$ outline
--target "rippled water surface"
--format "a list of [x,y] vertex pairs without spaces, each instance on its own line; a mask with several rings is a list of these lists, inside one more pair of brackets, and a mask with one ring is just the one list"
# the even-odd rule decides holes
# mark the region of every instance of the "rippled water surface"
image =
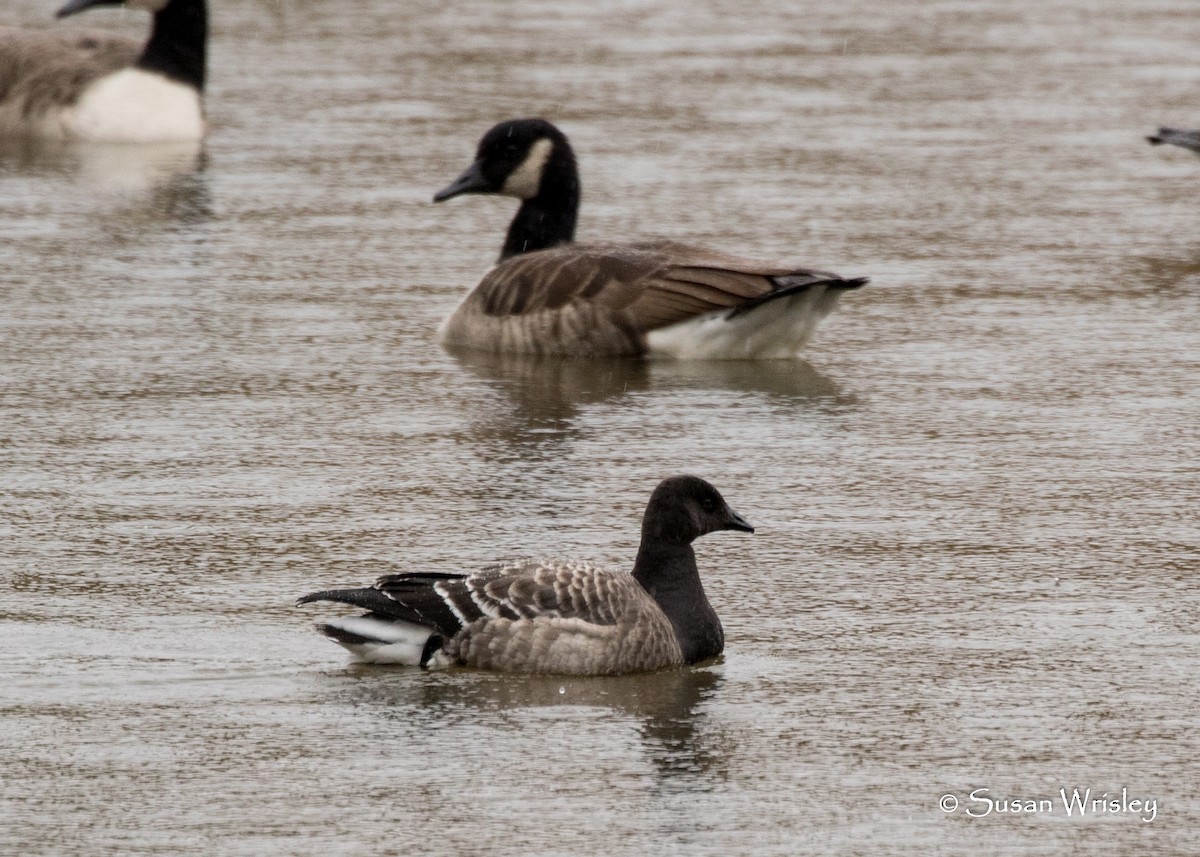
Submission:
[[[209,138],[201,150],[0,146],[0,851],[21,855],[698,854],[1200,854],[1198,370],[1200,366],[1200,159],[1142,141],[1159,123],[1200,126],[1200,18],[1188,3],[1042,2],[441,2],[213,2]],[[873,277],[826,322],[801,363],[703,364],[535,361],[447,354],[432,342],[437,323],[494,258],[514,205],[503,199],[428,200],[468,162],[478,136],[497,119],[538,113],[558,121],[577,146],[585,190],[580,237],[665,236]],[[759,533],[711,535],[697,545],[706,586],[728,632],[724,660],[696,669],[626,679],[572,680],[356,667],[311,628],[320,611],[291,607],[297,594],[398,569],[459,571],[514,553],[569,554],[629,567],[646,496],[660,477],[685,470],[709,477]],[[146,30],[141,12],[97,11],[54,25],[49,1],[14,0],[0,24]],[[1157,801],[1153,822],[1135,810],[1066,818],[1060,788]],[[1054,811],[967,816],[975,788],[1000,801],[1054,799]]]

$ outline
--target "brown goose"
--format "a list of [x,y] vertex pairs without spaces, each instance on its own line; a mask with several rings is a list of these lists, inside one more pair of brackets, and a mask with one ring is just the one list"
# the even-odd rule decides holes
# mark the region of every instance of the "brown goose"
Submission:
[[545,119],[504,121],[490,130],[479,143],[475,161],[458,179],[434,196],[435,203],[465,193],[513,195],[523,201],[510,226],[500,260],[442,325],[438,338],[444,345],[500,352],[586,356],[657,356],[702,359],[793,358],[845,291],[865,285],[867,278],[850,279],[781,262],[762,262],[668,241],[633,243],[573,244],[580,194],[576,160],[565,135]]
[[461,665],[514,672],[608,675],[650,671],[710,659],[723,651],[724,632],[701,584],[691,541],[717,530],[754,531],[708,482],[690,475],[666,479],[654,490],[643,517],[641,543],[632,574],[574,561],[524,559],[492,566],[470,574],[407,573],[385,576],[368,588],[316,592],[299,599],[299,604],[320,601],[343,602],[369,611],[362,616],[331,620],[318,628],[365,662],[435,667]]
[[[206,130],[201,99],[204,84],[207,16],[205,0],[129,0],[125,5],[154,13],[152,32],[145,45],[116,34],[93,31],[68,33],[0,27],[0,136],[116,142],[156,142],[200,140]],[[122,5],[122,0],[72,0],[57,13],[60,18],[98,5]]]
[[1168,144],[1178,146],[1200,154],[1200,130],[1188,130],[1165,127],[1160,127],[1157,134],[1145,137],[1147,141],[1154,145]]

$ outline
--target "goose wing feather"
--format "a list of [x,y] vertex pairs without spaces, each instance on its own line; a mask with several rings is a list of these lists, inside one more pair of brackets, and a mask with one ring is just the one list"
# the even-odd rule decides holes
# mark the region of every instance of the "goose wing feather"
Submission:
[[626,575],[618,575],[588,563],[556,560],[519,559],[491,566],[466,576],[448,575],[401,574],[385,576],[376,582],[374,589],[414,615],[406,617],[435,627],[444,634],[450,635],[480,619],[508,619],[575,618],[599,625],[614,625],[622,611],[622,602],[629,597],[629,584],[637,585]]
[[557,309],[574,302],[585,302],[623,316],[634,329],[644,332],[713,311],[732,308],[766,296],[784,287],[795,288],[803,279],[816,282],[839,278],[833,274],[776,263],[766,263],[672,242],[648,242],[633,244],[575,244],[517,256],[502,262],[488,273],[473,294],[484,314],[495,316],[517,315]]

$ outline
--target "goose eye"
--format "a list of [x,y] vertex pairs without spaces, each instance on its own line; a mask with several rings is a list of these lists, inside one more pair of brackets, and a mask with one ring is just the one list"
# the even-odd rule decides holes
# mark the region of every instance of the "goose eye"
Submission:
[[715,510],[715,502],[713,498],[709,497],[705,497],[700,502],[702,509],[706,512],[711,512]]

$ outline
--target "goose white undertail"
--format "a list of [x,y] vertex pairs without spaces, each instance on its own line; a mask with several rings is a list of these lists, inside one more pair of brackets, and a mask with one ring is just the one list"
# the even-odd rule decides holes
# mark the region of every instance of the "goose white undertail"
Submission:
[[822,320],[831,313],[845,289],[814,284],[802,292],[787,294],[743,312],[717,311],[647,332],[648,356],[700,360],[776,359],[794,358],[809,341]]
[[396,620],[387,621],[364,616],[332,618],[325,623],[325,633],[341,631],[345,633],[337,635],[341,645],[353,654],[358,661],[365,663],[413,666],[440,667],[449,665],[448,658],[434,656],[423,662],[427,645],[434,633],[430,628],[413,623]]

